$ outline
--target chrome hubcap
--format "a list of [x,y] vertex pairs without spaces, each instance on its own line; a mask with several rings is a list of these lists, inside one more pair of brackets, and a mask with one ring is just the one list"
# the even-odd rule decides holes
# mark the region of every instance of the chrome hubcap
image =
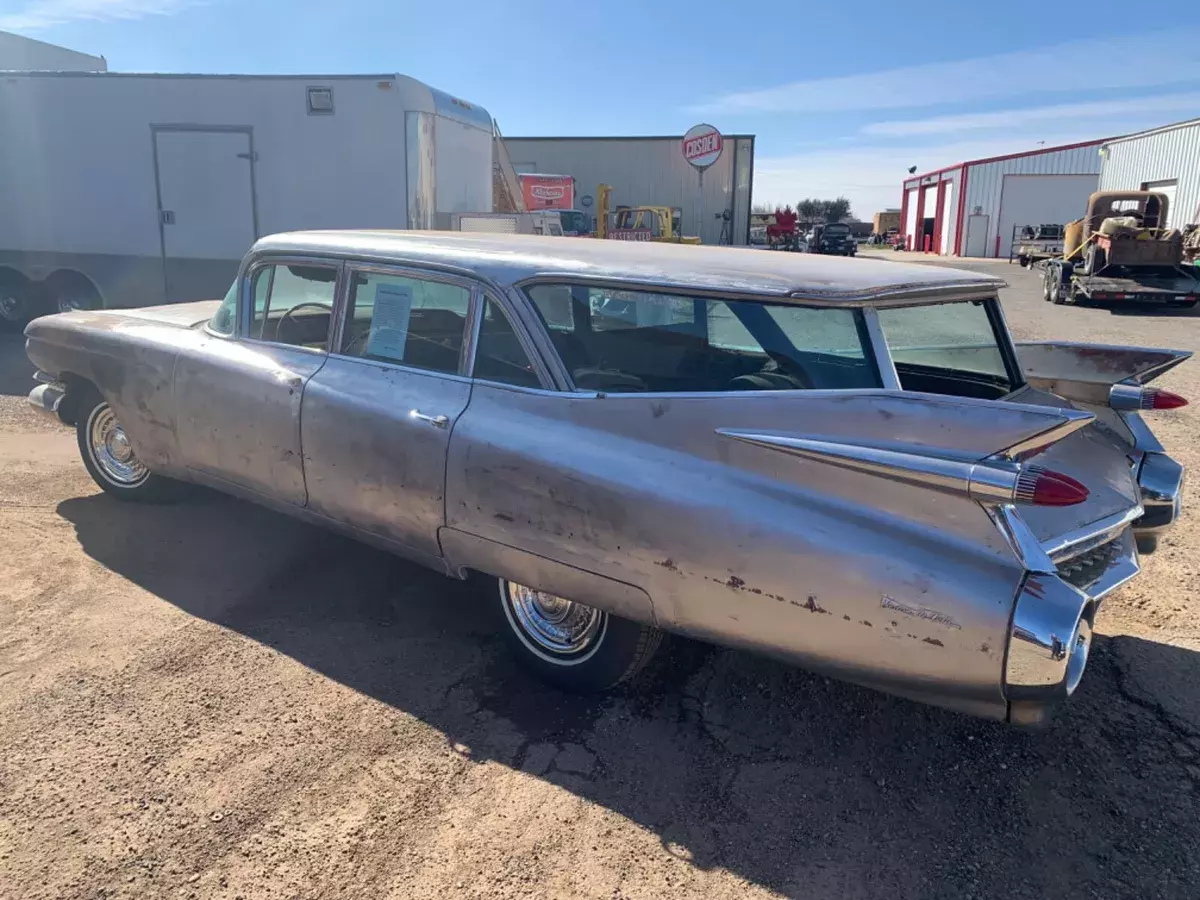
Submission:
[[89,428],[89,448],[94,463],[111,482],[123,486],[135,486],[148,476],[149,470],[138,460],[122,427],[109,407],[103,404],[94,411]]
[[0,317],[9,320],[13,320],[17,319],[21,308],[21,302],[17,297],[10,294],[4,294],[0,296]]
[[575,655],[590,649],[601,633],[605,618],[601,611],[554,595],[509,582],[504,597],[511,620],[526,639],[541,649],[557,655]]
[[57,302],[58,312],[67,312],[86,308],[86,304],[78,297],[64,296],[60,296]]

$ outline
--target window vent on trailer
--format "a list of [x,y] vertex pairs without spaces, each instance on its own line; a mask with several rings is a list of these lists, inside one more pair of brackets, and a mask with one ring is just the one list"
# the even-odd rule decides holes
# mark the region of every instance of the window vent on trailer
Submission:
[[334,111],[332,88],[309,86],[307,90],[307,110],[309,115],[332,115]]

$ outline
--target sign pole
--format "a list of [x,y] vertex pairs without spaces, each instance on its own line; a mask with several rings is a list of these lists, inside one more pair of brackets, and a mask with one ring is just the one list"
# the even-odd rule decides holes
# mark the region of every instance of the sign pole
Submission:
[[685,160],[698,171],[696,210],[696,236],[701,239],[704,221],[704,173],[707,168],[717,162],[721,155],[723,147],[723,139],[719,131],[711,125],[703,123],[690,128],[681,141],[681,150]]

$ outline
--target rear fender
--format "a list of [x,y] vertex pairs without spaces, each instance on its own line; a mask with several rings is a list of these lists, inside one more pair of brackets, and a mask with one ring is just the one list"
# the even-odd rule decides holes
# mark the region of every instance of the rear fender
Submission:
[[1193,355],[1192,351],[1069,342],[1027,342],[1015,344],[1025,379],[1033,386],[1065,398],[1088,405],[1107,406],[1112,385],[1123,382],[1145,385]]

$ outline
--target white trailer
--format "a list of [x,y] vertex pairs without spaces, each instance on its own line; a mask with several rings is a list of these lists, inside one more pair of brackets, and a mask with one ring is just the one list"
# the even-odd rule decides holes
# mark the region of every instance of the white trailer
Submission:
[[493,124],[487,111],[401,75],[323,76],[231,76],[45,72],[0,74],[0,161],[0,325],[13,325],[52,309],[134,306],[223,296],[250,244],[263,234],[309,228],[424,229],[449,227],[452,213],[492,210]]

